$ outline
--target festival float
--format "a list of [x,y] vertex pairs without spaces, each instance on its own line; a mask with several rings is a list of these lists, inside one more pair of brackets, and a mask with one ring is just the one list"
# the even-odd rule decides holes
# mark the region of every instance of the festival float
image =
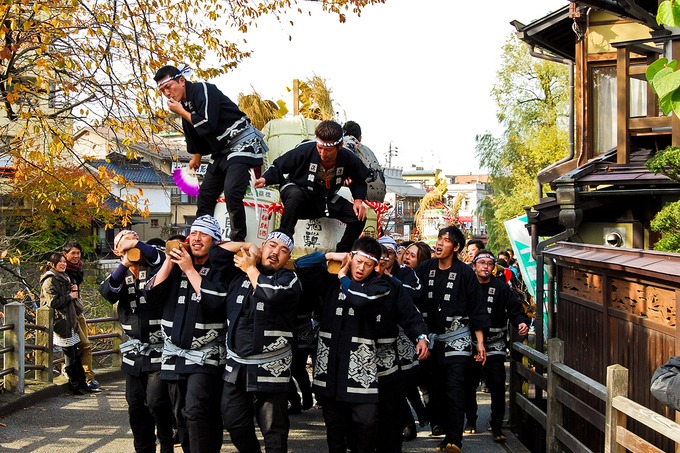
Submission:
[[[246,241],[260,245],[269,232],[278,228],[284,207],[281,203],[278,188],[274,186],[254,190],[251,182],[244,198],[247,223],[247,232]],[[301,142],[315,139],[314,130],[319,121],[297,115],[269,121],[263,129],[264,137],[269,149],[264,158],[263,171],[279,156],[292,149]],[[368,194],[365,202],[367,209],[367,219],[363,232],[365,236],[376,237],[380,235],[380,218],[388,208],[384,205],[385,182],[381,167],[372,151],[352,137],[346,137],[344,146],[354,152],[371,171],[368,180]],[[295,247],[293,255],[294,258],[316,251],[328,252],[334,250],[344,231],[346,225],[339,220],[328,218],[309,220],[298,220],[294,237]],[[220,198],[213,214],[223,228],[223,236],[228,237],[230,226],[224,198]],[[345,186],[339,191],[340,195],[352,202],[350,190]],[[254,171],[251,180],[255,179]]]

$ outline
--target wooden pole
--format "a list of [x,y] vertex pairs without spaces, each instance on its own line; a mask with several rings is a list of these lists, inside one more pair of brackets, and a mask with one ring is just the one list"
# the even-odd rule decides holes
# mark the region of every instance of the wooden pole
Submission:
[[558,453],[562,451],[561,447],[557,441],[556,436],[556,427],[563,425],[563,412],[561,404],[557,399],[557,390],[561,385],[562,380],[558,374],[553,371],[553,366],[558,363],[563,363],[564,357],[564,342],[557,338],[551,338],[548,342],[548,356],[549,360],[548,364],[547,385],[547,403],[546,440],[546,451],[552,453]]
[[294,79],[293,82],[293,102],[294,110],[293,112],[296,116],[300,114],[300,110],[299,105],[300,102],[299,97],[299,79]]
[[617,426],[626,426],[627,416],[613,408],[612,402],[615,397],[620,396],[628,397],[628,369],[620,365],[616,364],[607,367],[606,381],[607,395],[605,421],[605,444],[604,453],[625,453],[626,449],[617,443]]
[[36,350],[36,365],[40,365],[45,368],[41,370],[36,370],[35,375],[37,381],[53,383],[54,354],[53,349],[53,322],[52,309],[46,306],[36,309],[36,324],[46,328],[46,330],[36,330],[36,345],[44,347],[45,351]]

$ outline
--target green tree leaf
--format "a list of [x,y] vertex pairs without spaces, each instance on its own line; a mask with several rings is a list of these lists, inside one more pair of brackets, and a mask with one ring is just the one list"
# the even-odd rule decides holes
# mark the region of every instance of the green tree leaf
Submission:
[[657,13],[657,22],[659,25],[664,24],[668,25],[672,27],[680,27],[680,3],[676,1],[667,0],[662,2],[659,6]]

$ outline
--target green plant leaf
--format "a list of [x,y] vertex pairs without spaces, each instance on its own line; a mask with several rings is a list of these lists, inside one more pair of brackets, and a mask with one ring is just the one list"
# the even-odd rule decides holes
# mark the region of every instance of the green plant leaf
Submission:
[[680,88],[680,71],[673,71],[670,67],[660,71],[651,83],[653,88],[659,97],[663,97]]
[[662,2],[659,6],[657,13],[657,22],[659,25],[664,24],[668,25],[672,27],[680,27],[680,2],[667,0]]
[[679,119],[680,117],[680,90],[677,90],[671,94],[671,101],[672,109],[675,114]]
[[[652,81],[659,72],[666,68],[668,61],[666,58],[660,58],[651,64],[647,68],[645,75],[647,80],[651,83]],[[677,63],[674,59],[671,63],[675,62],[677,67]]]

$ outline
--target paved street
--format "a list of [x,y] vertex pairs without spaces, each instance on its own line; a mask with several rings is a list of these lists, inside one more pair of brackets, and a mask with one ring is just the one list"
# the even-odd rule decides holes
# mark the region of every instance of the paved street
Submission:
[[[0,452],[27,451],[39,453],[82,452],[120,453],[133,451],[131,432],[128,425],[126,404],[124,394],[124,380],[118,376],[115,380],[101,383],[105,391],[100,394],[74,397],[64,393],[48,398],[28,408],[18,410],[0,419]],[[313,409],[291,418],[292,428],[289,443],[289,451],[295,453],[327,451],[324,428],[320,410]],[[479,434],[465,436],[463,452],[486,452],[525,451],[517,439],[511,438],[505,447],[492,441],[490,434],[485,431]],[[432,452],[439,439],[428,436],[430,428],[425,428],[415,440],[404,444],[403,452]],[[489,399],[488,394],[478,393],[480,403],[479,428],[485,428],[488,419]],[[226,453],[236,452],[225,433],[225,441],[221,452]],[[176,451],[181,453],[181,448],[177,446]],[[512,436],[507,430],[505,435]]]

